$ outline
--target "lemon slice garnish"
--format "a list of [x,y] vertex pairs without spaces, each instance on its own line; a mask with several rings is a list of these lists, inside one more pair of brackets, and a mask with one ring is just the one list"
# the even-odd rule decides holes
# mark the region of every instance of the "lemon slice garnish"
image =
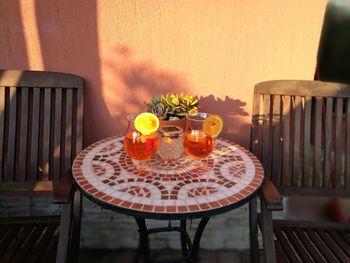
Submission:
[[144,135],[149,135],[157,131],[159,127],[159,121],[158,117],[154,114],[146,112],[139,114],[135,119],[135,127],[137,131]]

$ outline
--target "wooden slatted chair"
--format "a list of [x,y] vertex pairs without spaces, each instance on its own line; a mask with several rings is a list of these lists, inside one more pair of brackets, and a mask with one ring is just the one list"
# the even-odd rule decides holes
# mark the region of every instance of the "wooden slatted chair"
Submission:
[[291,81],[275,81],[263,82],[256,85],[254,93],[252,128],[252,151],[262,162],[265,172],[265,179],[261,195],[261,213],[257,217],[257,202],[255,198],[250,204],[250,219],[252,262],[258,262],[257,222],[259,222],[263,240],[263,253],[265,262],[350,262],[350,224],[344,224],[328,222],[306,222],[295,220],[277,220],[273,218],[272,211],[283,209],[281,196],[301,195],[305,198],[309,196],[350,198],[350,85],[315,81]]
[[60,204],[60,215],[13,218],[0,218],[0,262],[77,262],[77,255],[79,247],[81,196],[73,187],[70,169],[73,159],[82,148],[83,94],[83,81],[80,77],[68,74],[48,72],[12,70],[1,70],[0,75],[0,196],[7,196],[52,197],[54,203]]

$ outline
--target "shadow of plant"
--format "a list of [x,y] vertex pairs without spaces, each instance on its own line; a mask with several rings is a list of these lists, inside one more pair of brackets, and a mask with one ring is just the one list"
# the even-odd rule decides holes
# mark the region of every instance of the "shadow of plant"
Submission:
[[[122,134],[126,128],[126,121],[125,116],[130,113],[144,111],[145,109],[145,102],[150,100],[153,96],[169,93],[178,93],[182,92],[193,95],[200,95],[195,93],[195,89],[191,87],[189,83],[182,74],[158,68],[152,61],[144,60],[137,60],[131,49],[125,45],[114,47],[111,58],[104,59],[103,63],[108,73],[108,78],[111,84],[104,85],[110,87],[103,91],[104,97],[115,122],[119,124],[117,133]],[[249,145],[249,139],[246,135],[250,128],[250,125],[246,121],[248,114],[245,110],[246,103],[228,96],[223,99],[215,98],[213,94],[208,96],[199,96],[200,102],[200,110],[206,112],[219,114],[224,120],[224,129],[221,136],[225,138],[233,140],[246,146]]]
[[220,115],[223,119],[224,123],[224,128],[220,137],[228,139],[247,147],[249,146],[249,136],[246,135],[250,133],[250,123],[246,121],[249,114],[243,108],[248,104],[238,99],[234,99],[227,96],[223,99],[214,97],[214,95],[210,95],[205,97],[200,97],[199,102],[201,106],[200,109],[201,111]]

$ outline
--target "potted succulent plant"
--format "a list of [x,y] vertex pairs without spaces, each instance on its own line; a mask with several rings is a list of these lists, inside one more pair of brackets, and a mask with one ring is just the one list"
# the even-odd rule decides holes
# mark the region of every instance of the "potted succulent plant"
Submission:
[[182,94],[176,94],[172,93],[172,94],[161,95],[152,98],[151,102],[147,103],[147,111],[152,113],[159,117],[160,122],[161,120],[160,126],[172,125],[176,125],[185,128],[186,124],[186,119],[185,117],[187,114],[196,113],[198,109],[198,99],[195,97],[181,93]]

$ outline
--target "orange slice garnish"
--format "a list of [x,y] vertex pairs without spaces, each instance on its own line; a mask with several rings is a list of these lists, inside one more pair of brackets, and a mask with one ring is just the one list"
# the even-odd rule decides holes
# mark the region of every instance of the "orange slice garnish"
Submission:
[[216,138],[221,133],[223,126],[223,121],[221,117],[213,114],[214,115],[210,115],[204,120],[203,124],[202,129],[205,133],[205,134],[214,138]]
[[146,112],[139,114],[135,119],[135,127],[137,131],[144,135],[149,135],[157,131],[159,127],[159,121],[158,117],[154,114]]

